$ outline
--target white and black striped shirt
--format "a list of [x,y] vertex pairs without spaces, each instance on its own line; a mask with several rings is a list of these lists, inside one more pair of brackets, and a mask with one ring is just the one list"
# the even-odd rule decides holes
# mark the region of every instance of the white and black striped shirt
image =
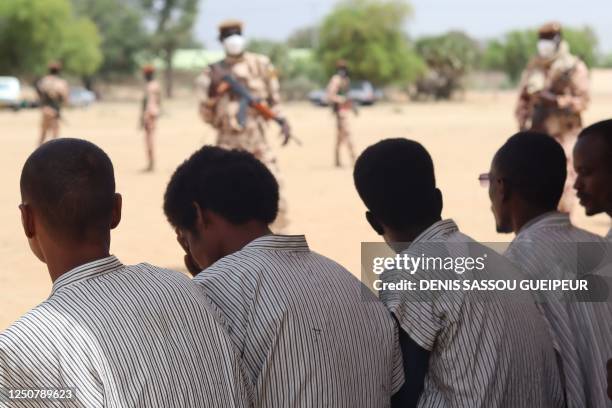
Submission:
[[[61,401],[61,406],[88,407],[246,407],[249,403],[249,389],[236,352],[208,302],[197,287],[184,275],[145,264],[125,266],[112,256],[77,267],[55,280],[50,297],[17,321],[0,335],[0,386],[6,394],[10,389],[74,389],[74,399]],[[0,405],[26,407],[53,406],[49,400],[9,400],[5,398]]]
[[239,251],[223,258],[194,278],[218,308],[230,335],[242,355],[243,363],[255,389],[255,407],[387,407],[391,396],[403,384],[403,370],[396,326],[389,313],[370,291],[345,269],[336,263],[310,250],[303,236],[268,235],[254,240]]
[[[588,407],[597,408],[612,407],[606,396],[606,376],[605,367],[607,359],[612,355],[612,307],[607,302],[577,302],[555,293],[541,293],[540,307],[550,326],[561,360],[568,408]],[[602,261],[606,243],[601,237],[573,226],[568,215],[556,212],[550,212],[532,220],[521,229],[507,250],[505,255],[511,260],[531,279],[570,279],[585,278],[596,272]]]
[[[547,408],[563,406],[563,396],[551,337],[534,303],[527,293],[524,300],[510,301],[474,299],[467,291],[445,291],[426,297],[413,291],[381,290],[380,298],[399,321],[401,328],[419,345],[430,352],[429,365],[422,394],[418,406],[422,408],[439,407],[504,408]],[[455,258],[488,254],[482,275],[490,279],[499,270],[513,269],[511,265],[492,250],[479,244],[460,232],[453,220],[443,220],[434,224],[417,237],[402,254],[412,257]],[[405,269],[384,271],[382,281],[394,283],[404,280],[416,283],[418,289],[420,279],[448,279],[447,272],[418,268],[414,274]],[[450,279],[466,279],[470,274],[457,275],[452,270]]]

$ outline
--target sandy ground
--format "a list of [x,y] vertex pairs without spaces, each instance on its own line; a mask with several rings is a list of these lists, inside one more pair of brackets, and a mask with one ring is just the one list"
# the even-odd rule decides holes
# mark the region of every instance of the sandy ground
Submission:
[[[512,91],[468,93],[464,102],[405,104],[381,104],[375,107],[362,109],[360,116],[353,119],[354,139],[358,151],[378,140],[388,137],[408,137],[422,142],[433,156],[439,185],[444,193],[444,216],[454,218],[462,230],[479,240],[487,242],[508,241],[513,237],[496,234],[486,191],[477,182],[477,175],[488,170],[492,154],[515,129],[512,113],[515,95]],[[214,132],[199,121],[193,99],[177,99],[165,104],[165,115],[160,119],[158,139],[158,170],[152,174],[140,173],[145,164],[143,138],[136,125],[139,105],[135,103],[101,103],[88,109],[66,111],[67,124],[62,131],[62,136],[84,138],[99,144],[114,161],[118,188],[124,198],[123,222],[113,233],[112,251],[125,263],[146,262],[182,270],[182,253],[162,212],[162,197],[167,181],[178,164],[201,145],[214,142]],[[353,188],[351,168],[335,169],[333,165],[334,122],[329,110],[302,104],[291,104],[284,109],[296,133],[304,142],[302,148],[294,145],[281,149],[278,145],[277,130],[271,127],[268,135],[278,154],[291,218],[290,233],[305,233],[312,249],[337,260],[358,276],[360,269],[360,242],[379,240],[364,220],[364,208]],[[3,264],[0,270],[0,330],[48,296],[52,284],[45,267],[31,254],[21,228],[19,213],[19,178],[22,165],[35,146],[38,136],[39,112],[23,111],[18,113],[0,112],[0,182],[2,189],[0,200],[0,258]],[[612,72],[599,71],[593,74],[592,106],[586,114],[586,123],[609,117],[612,104]],[[602,235],[611,225],[605,215],[586,219],[579,207],[572,217],[578,225]]]

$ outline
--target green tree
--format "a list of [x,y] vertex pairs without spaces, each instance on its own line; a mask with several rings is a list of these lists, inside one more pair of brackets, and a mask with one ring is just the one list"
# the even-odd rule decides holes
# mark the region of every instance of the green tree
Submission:
[[172,97],[173,91],[173,70],[172,59],[175,52],[179,47],[190,45],[194,43],[192,30],[197,16],[198,8],[198,0],[142,0],[142,4],[147,12],[148,16],[155,25],[155,30],[151,39],[152,50],[160,54],[164,59],[166,64],[165,75],[165,79],[166,93],[168,97]]
[[60,60],[64,65],[68,73],[79,75],[88,75],[96,71],[102,60],[100,49],[100,38],[96,27],[88,18],[75,18],[70,2],[66,0],[13,0],[9,1],[0,1],[0,71],[31,78],[41,75],[45,72],[47,63],[51,60]]
[[133,73],[137,66],[135,55],[147,46],[148,35],[143,23],[144,12],[138,4],[133,1],[111,0],[72,0],[77,15],[90,18],[97,26],[102,38],[101,48],[104,61],[98,72],[104,75],[112,73]]
[[412,81],[422,72],[424,65],[421,59],[416,55],[403,31],[405,21],[411,14],[411,7],[406,1],[400,0],[345,0],[337,5],[335,9],[324,20],[319,35],[318,55],[329,76],[334,70],[337,59],[346,59],[355,78],[366,79],[380,85],[392,83],[404,83]]
[[63,40],[60,46],[60,53],[65,61],[64,67],[66,71],[78,74],[82,76],[89,76],[95,73],[102,62],[103,58],[100,47],[101,41],[96,25],[90,20],[86,18],[80,18],[73,21],[70,25],[66,27],[63,36]]

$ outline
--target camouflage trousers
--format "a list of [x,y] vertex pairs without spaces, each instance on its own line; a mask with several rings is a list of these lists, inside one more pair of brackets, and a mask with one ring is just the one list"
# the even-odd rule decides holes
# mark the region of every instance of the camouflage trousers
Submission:
[[255,121],[248,121],[244,131],[220,130],[217,136],[217,146],[227,149],[239,149],[247,151],[251,153],[269,169],[275,177],[279,186],[279,211],[276,219],[272,225],[272,228],[275,233],[283,233],[289,222],[287,215],[287,204],[284,195],[283,182],[280,173],[276,157],[267,142],[263,125]]
[[59,128],[59,117],[58,112],[54,109],[48,106],[43,106],[42,111],[41,109],[42,114],[41,125],[43,132],[51,131],[53,132],[57,132]]
[[576,194],[573,187],[576,179],[576,173],[573,164],[573,149],[577,139],[577,137],[581,129],[579,127],[575,127],[556,134],[551,135],[562,147],[565,153],[567,161],[567,176],[562,197],[559,203],[558,210],[565,213],[571,213],[576,201]]
[[349,152],[350,158],[354,164],[356,158],[353,145],[352,140],[349,124],[349,120],[348,116],[350,111],[347,109],[339,109],[335,114],[336,120],[337,134],[335,148],[335,165],[339,167],[340,165],[340,150],[342,145],[346,145]]

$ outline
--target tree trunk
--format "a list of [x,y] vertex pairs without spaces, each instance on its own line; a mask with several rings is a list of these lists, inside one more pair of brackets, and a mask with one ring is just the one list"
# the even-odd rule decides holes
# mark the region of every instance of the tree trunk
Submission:
[[170,100],[173,96],[173,70],[172,59],[174,50],[170,49],[166,49],[166,60],[165,79],[166,97]]

